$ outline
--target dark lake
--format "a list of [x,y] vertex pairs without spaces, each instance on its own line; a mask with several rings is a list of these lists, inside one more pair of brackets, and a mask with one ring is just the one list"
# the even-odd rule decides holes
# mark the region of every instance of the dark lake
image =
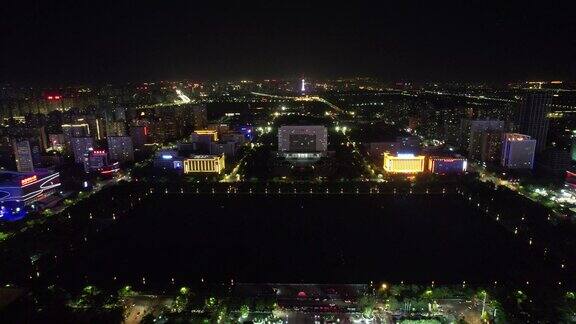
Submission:
[[376,281],[428,283],[433,280],[438,284],[469,282],[483,284],[513,280],[538,280],[549,268],[546,261],[494,221],[468,205],[459,195],[368,196],[306,195],[267,196],[261,195],[168,195],[159,200],[150,199],[133,210],[133,214],[124,218],[94,238],[73,257],[68,259],[59,272],[70,283],[90,282],[104,285],[116,278],[119,282],[139,285],[145,276],[147,285],[165,285],[174,278],[178,282],[219,282],[290,283],[362,283]]

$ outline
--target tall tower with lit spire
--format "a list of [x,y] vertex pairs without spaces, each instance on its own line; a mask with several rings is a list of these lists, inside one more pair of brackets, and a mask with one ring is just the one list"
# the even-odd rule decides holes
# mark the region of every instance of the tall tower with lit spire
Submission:
[[306,83],[304,78],[302,78],[301,83],[301,91],[303,95],[305,93],[305,89]]

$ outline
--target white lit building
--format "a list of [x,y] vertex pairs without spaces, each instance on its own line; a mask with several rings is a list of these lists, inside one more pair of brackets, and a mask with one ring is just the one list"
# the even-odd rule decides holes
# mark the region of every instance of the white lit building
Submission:
[[501,162],[502,166],[512,169],[532,169],[534,165],[534,156],[536,149],[536,140],[527,135],[512,133],[506,133],[503,137]]

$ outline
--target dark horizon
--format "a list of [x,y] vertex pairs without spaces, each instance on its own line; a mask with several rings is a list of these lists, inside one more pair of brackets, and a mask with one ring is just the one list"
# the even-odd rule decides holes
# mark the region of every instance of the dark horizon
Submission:
[[502,83],[522,80],[545,79],[573,80],[576,73],[576,54],[574,5],[544,5],[540,2],[526,1],[520,4],[489,4],[477,1],[463,3],[451,2],[418,4],[414,2],[393,4],[370,2],[341,5],[325,2],[311,4],[297,1],[274,3],[265,2],[214,4],[182,2],[106,1],[83,3],[68,0],[49,3],[38,1],[23,1],[6,4],[1,15],[2,42],[6,46],[0,57],[0,82],[7,83],[51,85],[140,81],[170,79],[252,79],[306,76],[312,78],[367,76],[389,81],[465,81]]

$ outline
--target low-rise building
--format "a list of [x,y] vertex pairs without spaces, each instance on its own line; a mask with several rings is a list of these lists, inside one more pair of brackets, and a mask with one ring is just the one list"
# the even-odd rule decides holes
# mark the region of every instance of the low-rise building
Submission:
[[108,165],[108,153],[104,150],[89,150],[84,157],[84,169],[86,173],[97,172],[101,171],[104,167]]
[[456,174],[466,172],[467,168],[467,159],[462,157],[449,157],[431,156],[428,160],[428,171],[432,173],[439,174]]
[[425,156],[417,156],[413,154],[398,154],[395,156],[385,151],[384,156],[384,171],[392,173],[419,173],[424,171],[425,160]]
[[191,156],[183,160],[184,173],[220,173],[224,170],[225,166],[225,155],[191,155]]

